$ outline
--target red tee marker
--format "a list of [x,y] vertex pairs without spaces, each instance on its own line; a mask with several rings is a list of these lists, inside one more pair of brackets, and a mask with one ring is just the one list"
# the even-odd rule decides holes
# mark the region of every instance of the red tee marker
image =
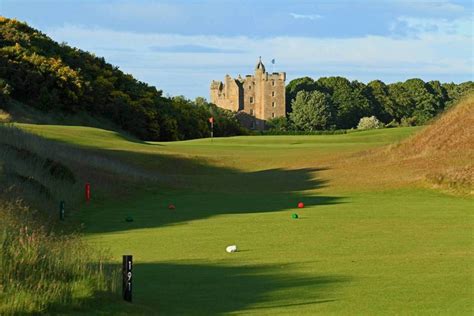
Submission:
[[91,193],[90,190],[90,183],[86,183],[85,186],[85,198],[88,203],[90,200]]
[[168,209],[173,210],[175,209],[175,205],[173,204],[169,204],[168,207]]
[[304,203],[303,202],[299,202],[298,204],[298,208],[304,208]]

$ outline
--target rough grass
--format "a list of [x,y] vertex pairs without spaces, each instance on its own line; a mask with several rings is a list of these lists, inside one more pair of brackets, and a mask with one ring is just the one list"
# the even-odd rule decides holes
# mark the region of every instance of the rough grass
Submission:
[[416,135],[400,145],[397,149],[392,149],[392,155],[398,155],[404,159],[417,160],[417,164],[424,163],[425,167],[426,178],[436,186],[458,192],[464,192],[470,194],[474,194],[474,169],[473,165],[474,157],[474,95],[469,95],[463,99],[456,105],[432,124]]
[[[433,170],[427,162],[432,154],[401,154],[398,150],[417,137],[408,138],[420,128],[385,129],[338,135],[303,136],[269,136],[220,138],[167,143],[149,143],[136,141],[112,132],[84,127],[46,126],[22,124],[21,128],[75,147],[84,157],[95,155],[112,165],[125,166],[123,174],[147,174],[131,184],[115,174],[120,168],[107,169],[111,179],[117,179],[109,190],[99,191],[90,204],[80,204],[71,221],[83,223],[88,244],[98,248],[109,247],[111,254],[110,264],[119,264],[122,254],[133,254],[135,265],[135,292],[132,307],[109,302],[91,306],[89,313],[184,314],[212,315],[217,314],[432,314],[469,315],[473,312],[472,295],[473,255],[472,238],[473,222],[471,197],[449,195],[426,188],[426,173]],[[459,168],[466,156],[452,157],[442,154],[436,166]],[[237,244],[240,250],[232,255],[223,251],[229,244]],[[66,165],[76,171],[73,157]],[[305,202],[305,209],[295,208],[299,201]],[[298,213],[300,219],[292,220],[291,213]],[[129,215],[135,219],[131,223],[124,221]],[[168,209],[169,202],[177,206],[175,210]],[[94,189],[102,186],[92,182]]]
[[13,203],[0,200],[0,215],[2,219],[0,226],[2,234],[0,241],[1,252],[0,257],[0,311],[1,315],[20,314],[35,314],[57,310],[63,311],[84,308],[82,298],[93,298],[99,296],[109,300],[111,295],[117,296],[119,273],[117,268],[104,265],[106,257],[84,243],[77,234],[56,234],[51,230],[51,226],[42,226],[43,218],[20,203]]
[[[0,126],[0,307],[0,314],[32,314],[80,310],[100,301],[118,301],[118,288],[119,276],[117,267],[105,264],[106,255],[99,249],[94,249],[82,241],[76,223],[70,221],[72,211],[78,209],[82,203],[84,179],[102,183],[109,178],[120,179],[125,176],[133,178],[134,174],[129,172],[130,168],[123,168],[104,157],[92,154],[30,134],[9,126]],[[59,212],[58,205],[60,200],[66,201],[66,223],[58,222]],[[107,162],[104,168],[98,167]]]
[[[376,149],[359,152],[336,163],[333,169],[328,176],[336,179],[337,183],[340,188],[347,186],[358,186],[370,189],[393,187],[402,187],[408,185],[413,185],[441,189],[452,194],[470,195],[474,194],[474,171],[473,167],[474,155],[474,95],[469,95],[439,118],[405,141]],[[342,184],[342,169],[346,176]]]
[[[80,208],[74,219],[84,223],[88,242],[97,247],[109,246],[114,263],[118,263],[123,254],[133,254],[135,262],[135,291],[133,312],[147,314],[335,314],[472,314],[472,231],[471,198],[451,196],[423,188],[418,182],[424,177],[424,170],[410,164],[381,163],[371,154],[378,148],[401,141],[420,129],[414,128],[386,129],[339,135],[238,137],[167,143],[147,143],[132,141],[110,132],[80,127],[21,125],[25,129],[62,142],[67,142],[137,168],[143,168],[161,180],[130,190],[115,199],[98,198]],[[237,244],[241,251],[231,255],[223,251],[229,244]],[[116,304],[104,304],[101,310],[118,312]],[[294,208],[299,200],[307,204],[303,210]],[[291,213],[299,213],[299,220],[291,220]],[[177,205],[174,211],[168,209],[169,202]],[[131,224],[125,221],[127,215],[135,219]]]

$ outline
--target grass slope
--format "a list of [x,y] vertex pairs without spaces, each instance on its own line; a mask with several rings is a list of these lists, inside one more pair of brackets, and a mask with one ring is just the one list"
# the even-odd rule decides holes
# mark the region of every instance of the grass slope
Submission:
[[[126,139],[118,134],[91,128],[29,125],[22,124],[23,128],[50,138],[83,146],[144,169],[155,176],[157,181],[112,199],[99,196],[91,204],[82,206],[75,218],[85,224],[88,241],[93,245],[109,247],[118,264],[122,254],[133,254],[135,258],[135,312],[167,314],[229,314],[233,313],[264,314],[473,314],[472,298],[473,292],[472,198],[451,196],[427,189],[408,181],[387,182],[381,186],[355,181],[349,169],[362,166],[346,163],[361,151],[400,141],[417,130],[412,128],[388,129],[339,135],[241,137],[168,143],[145,143]],[[377,171],[379,179],[396,177],[397,168]],[[224,250],[229,244],[237,244],[241,251],[228,255]],[[118,312],[116,307],[107,304],[100,309]],[[303,210],[294,209],[298,201],[306,202]],[[125,223],[124,218],[129,215],[134,217],[134,223]],[[170,202],[176,204],[176,211],[166,208]],[[295,211],[301,216],[297,221],[290,218]]]

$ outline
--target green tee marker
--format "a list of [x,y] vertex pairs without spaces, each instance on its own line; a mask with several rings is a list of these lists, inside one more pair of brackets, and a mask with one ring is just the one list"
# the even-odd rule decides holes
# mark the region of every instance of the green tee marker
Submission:
[[125,220],[127,222],[133,222],[134,220],[131,216],[127,216]]
[[298,219],[298,214],[294,213],[291,215],[292,219]]

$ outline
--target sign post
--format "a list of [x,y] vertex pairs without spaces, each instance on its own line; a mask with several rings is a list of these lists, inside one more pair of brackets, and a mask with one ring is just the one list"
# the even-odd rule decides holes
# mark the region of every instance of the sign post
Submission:
[[124,301],[132,302],[132,274],[133,256],[131,255],[123,255],[123,267],[122,265],[123,281],[122,293]]
[[86,183],[85,186],[85,196],[86,202],[89,202],[90,200],[90,194],[91,196],[90,187],[90,183]]
[[65,201],[61,200],[59,206],[59,217],[61,221],[64,221],[65,217]]

